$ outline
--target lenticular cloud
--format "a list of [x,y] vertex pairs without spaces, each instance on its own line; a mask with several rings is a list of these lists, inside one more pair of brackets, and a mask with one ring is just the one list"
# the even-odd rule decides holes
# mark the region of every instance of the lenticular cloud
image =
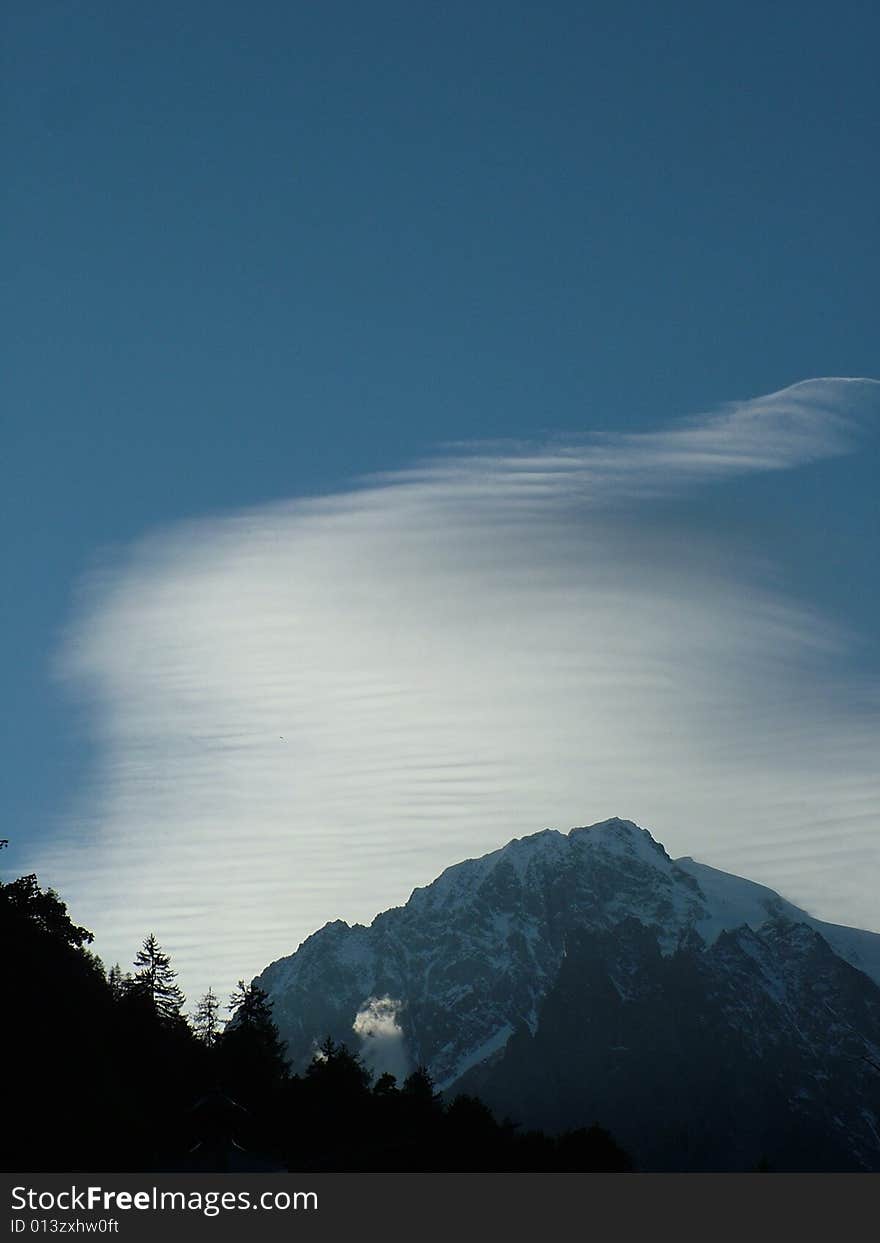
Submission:
[[60,672],[89,707],[98,762],[65,823],[34,864],[69,900],[78,920],[97,928],[104,957],[125,961],[151,928],[170,949],[190,992],[255,973],[330,918],[367,921],[451,863],[545,826],[568,827],[616,814],[640,821],[675,854],[687,853],[775,885],[828,919],[880,927],[872,830],[880,805],[876,761],[879,736],[876,694],[844,675],[845,640],[824,619],[766,585],[748,554],[694,518],[686,530],[665,516],[664,501],[751,471],[782,471],[850,450],[867,413],[880,402],[880,384],[820,379],[645,435],[590,437],[566,446],[479,446],[320,500],[294,501],[180,526],[146,538],[87,582],[59,661]]

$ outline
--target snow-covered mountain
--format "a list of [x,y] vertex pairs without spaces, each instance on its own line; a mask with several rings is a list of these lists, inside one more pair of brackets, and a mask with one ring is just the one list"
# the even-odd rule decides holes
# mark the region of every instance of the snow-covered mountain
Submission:
[[[776,1084],[783,1096],[799,1093],[803,1126],[812,1092],[833,1061],[837,1080],[846,1075],[847,1129],[857,1126],[859,1139],[850,1144],[856,1166],[867,1163],[878,1121],[866,1099],[872,1094],[871,1063],[880,1059],[880,935],[821,923],[766,888],[684,858],[674,862],[648,832],[629,821],[614,819],[564,834],[548,829],[447,869],[432,884],[415,890],[406,905],[379,914],[369,927],[335,921],[308,938],[292,956],[274,962],[257,980],[273,999],[275,1017],[295,1069],[304,1066],[325,1034],[358,1046],[377,1070],[426,1064],[440,1088],[479,1090],[497,1108],[541,1125],[573,1125],[594,1120],[565,1108],[565,1101],[581,1100],[578,1109],[610,1104],[602,1094],[552,1093],[538,1073],[530,1096],[529,1069],[563,1057],[603,1063],[608,1039],[626,1047],[636,1015],[663,1028],[670,1008],[683,1006],[732,1036],[725,1046],[732,1060],[764,1059],[769,1067],[783,1049],[782,1079],[797,1062],[798,1082]],[[565,996],[565,1008],[595,1018],[593,1038],[584,1023],[554,1050],[549,1015]],[[686,1023],[669,1036],[675,1048],[698,1048],[699,1032]],[[690,991],[678,998],[671,982],[679,979],[690,962]],[[643,1064],[631,1082],[652,1079]]]

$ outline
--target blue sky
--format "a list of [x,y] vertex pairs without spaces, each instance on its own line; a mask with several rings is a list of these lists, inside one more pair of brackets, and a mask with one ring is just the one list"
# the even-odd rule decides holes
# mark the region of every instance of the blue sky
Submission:
[[[345,493],[359,476],[404,469],[446,443],[507,439],[568,444],[591,432],[643,433],[817,376],[878,376],[878,12],[873,4],[617,4],[290,4],[85,5],[32,2],[4,6],[5,297],[6,386],[2,438],[6,677],[4,835],[13,839],[8,866],[31,863],[75,821],[106,760],[107,736],[94,728],[95,701],[58,673],[95,567],[141,564],[131,548],[186,519],[209,520],[296,498]],[[838,656],[839,676],[871,678],[877,670],[877,412],[867,411],[855,451],[779,473],[758,471],[664,498],[664,530],[732,541],[745,558],[764,558],[774,589],[854,636]],[[401,870],[399,885],[424,883],[452,845]],[[583,818],[632,813],[602,806]]]

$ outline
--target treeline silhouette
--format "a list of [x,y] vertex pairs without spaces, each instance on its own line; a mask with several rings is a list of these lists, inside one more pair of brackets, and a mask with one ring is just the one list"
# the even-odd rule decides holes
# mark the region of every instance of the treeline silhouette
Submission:
[[230,1019],[222,1022],[220,1001],[210,989],[189,1020],[170,959],[152,934],[145,939],[130,972],[105,967],[89,949],[93,933],[73,923],[61,898],[31,875],[0,885],[0,985],[3,997],[3,1124],[0,1130],[0,1165],[4,1171],[622,1171],[632,1168],[627,1154],[598,1125],[554,1137],[498,1121],[478,1098],[466,1095],[446,1102],[422,1066],[399,1083],[388,1073],[374,1079],[358,1055],[327,1038],[302,1076],[290,1073],[266,993],[241,981],[229,1004]]

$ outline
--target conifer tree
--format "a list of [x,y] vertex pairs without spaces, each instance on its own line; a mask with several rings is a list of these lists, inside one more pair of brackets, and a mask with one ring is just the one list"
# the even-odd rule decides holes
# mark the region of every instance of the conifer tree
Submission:
[[118,962],[110,968],[107,977],[107,981],[110,992],[114,1000],[119,1000],[125,993],[131,982],[131,977],[129,973],[123,973]]
[[141,1001],[146,1002],[163,1023],[174,1024],[182,1020],[181,1011],[185,998],[175,982],[177,973],[171,967],[169,955],[163,951],[155,936],[152,932],[145,940],[135,959],[135,971],[126,988],[127,995]]
[[247,985],[240,980],[235,991],[230,998],[229,1008],[233,1013],[226,1031],[242,1030],[251,1033],[258,1041],[267,1059],[273,1062],[281,1069],[286,1069],[285,1048],[272,1017],[272,1005],[267,992],[254,984]]
[[426,1066],[420,1065],[408,1075],[403,1084],[402,1093],[408,1098],[422,1106],[435,1108],[440,1105],[442,1098],[435,1090],[433,1080]]
[[218,1043],[221,1060],[228,1078],[245,1096],[265,1091],[287,1078],[285,1048],[272,1017],[272,1007],[267,993],[255,984],[248,985],[240,981],[228,1004],[232,1014]]
[[220,1007],[219,1000],[210,987],[199,1002],[193,1021],[193,1027],[196,1035],[206,1047],[213,1048],[217,1042],[220,1034],[218,1014]]
[[334,1094],[360,1095],[370,1088],[371,1074],[358,1053],[353,1052],[343,1043],[336,1043],[329,1034],[320,1045],[306,1071],[307,1080]]

